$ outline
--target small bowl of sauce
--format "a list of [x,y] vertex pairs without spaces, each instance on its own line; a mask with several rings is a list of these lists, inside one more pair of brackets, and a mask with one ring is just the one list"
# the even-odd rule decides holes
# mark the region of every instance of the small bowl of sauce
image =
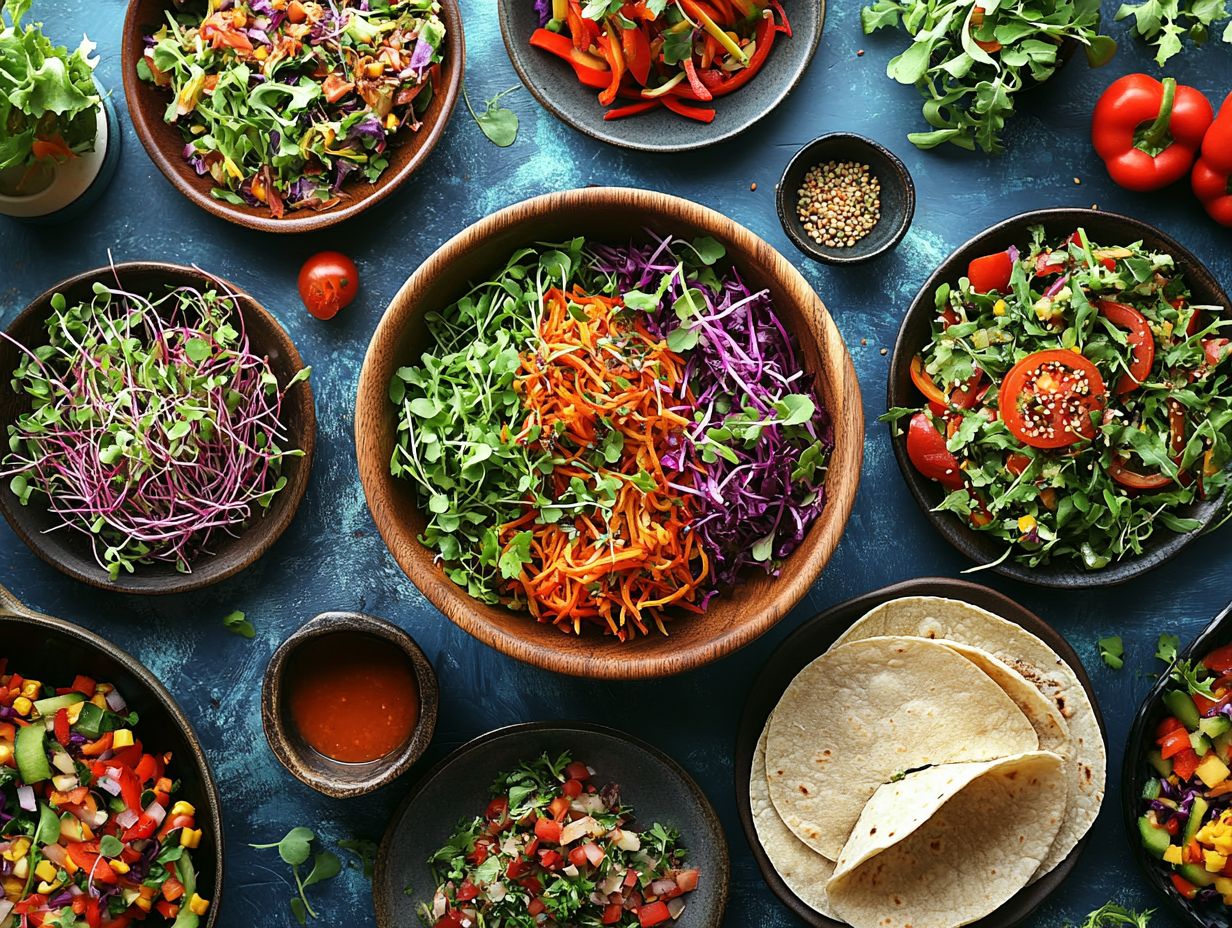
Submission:
[[408,634],[385,620],[359,613],[330,612],[314,617],[276,650],[265,673],[262,698],[263,727],[272,751],[287,770],[310,787],[334,799],[365,795],[387,784],[406,772],[425,751],[435,731],[438,697],[437,682],[430,662]]

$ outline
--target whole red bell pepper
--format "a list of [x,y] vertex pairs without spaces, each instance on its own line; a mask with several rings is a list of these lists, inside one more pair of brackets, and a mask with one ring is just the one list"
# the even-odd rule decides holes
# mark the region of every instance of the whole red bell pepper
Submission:
[[1202,147],[1201,156],[1193,170],[1192,185],[1195,193],[1203,203],[1210,216],[1222,225],[1232,227],[1232,93],[1223,103],[1218,117],[1209,128]]
[[1137,191],[1156,191],[1181,180],[1192,168],[1214,115],[1210,102],[1200,91],[1177,83],[1173,77],[1164,78],[1162,82],[1144,74],[1130,74],[1117,80],[1106,90],[1095,107],[1092,126],[1092,140],[1096,151],[1104,161],[1110,175],[1120,186]]

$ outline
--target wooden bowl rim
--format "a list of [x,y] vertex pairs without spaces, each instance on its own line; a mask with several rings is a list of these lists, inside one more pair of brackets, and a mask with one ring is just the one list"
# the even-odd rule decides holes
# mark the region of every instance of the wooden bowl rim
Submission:
[[[464,630],[493,649],[543,669],[593,679],[646,679],[673,675],[705,665],[750,643],[778,623],[815,583],[841,539],[854,504],[863,461],[864,427],[860,388],[846,343],[818,294],[792,264],[754,233],[716,210],[670,195],[637,188],[589,187],[539,196],[511,205],[462,230],[426,259],[396,293],[373,334],[361,371],[357,390],[355,431],[358,465],[366,502],[382,538],[396,562],[433,605]],[[605,638],[582,638],[610,646],[577,653],[544,646],[490,624],[474,607],[474,600],[450,581],[439,596],[435,585],[417,581],[421,567],[412,551],[423,546],[390,513],[387,504],[401,485],[388,472],[388,462],[367,439],[382,432],[383,409],[388,402],[388,383],[377,376],[375,356],[385,344],[393,342],[416,315],[415,299],[445,265],[465,260],[469,252],[491,236],[513,228],[533,226],[535,220],[555,212],[583,207],[597,210],[613,202],[642,211],[649,222],[670,212],[672,222],[695,227],[724,243],[771,256],[763,272],[801,295],[811,340],[838,346],[838,352],[820,352],[822,364],[813,374],[818,382],[828,382],[837,401],[828,408],[835,425],[835,446],[829,465],[832,472],[851,475],[847,481],[826,482],[830,493],[824,511],[807,536],[825,553],[774,580],[774,594],[740,624],[718,637],[659,656],[623,650]],[[802,555],[798,549],[787,562]],[[534,241],[533,230],[525,238]]]
[[[388,620],[361,612],[331,611],[317,615],[282,642],[270,659],[262,682],[261,709],[263,729],[270,748],[282,766],[304,784],[328,797],[342,799],[363,796],[392,782],[410,769],[426,751],[434,735],[439,711],[439,685],[431,662],[410,634]],[[284,694],[288,662],[296,651],[309,642],[336,634],[357,634],[380,638],[398,648],[409,659],[418,689],[419,713],[411,735],[403,746],[386,757],[360,764],[347,764],[356,769],[366,768],[368,772],[362,780],[348,781],[334,778],[317,770],[306,760],[312,749],[300,750],[291,736],[285,718]]]
[[224,827],[221,798],[212,768],[191,722],[166,687],[144,664],[126,651],[97,634],[75,624],[31,609],[0,585],[0,623],[10,621],[49,630],[77,640],[122,666],[138,680],[180,727],[191,752],[190,762],[201,774],[204,787],[208,832],[214,840],[213,864],[215,869],[214,884],[208,896],[210,907],[202,923],[203,928],[213,928],[218,923],[224,887]]
[[[1014,230],[1073,216],[1076,226],[1087,220],[1122,224],[1140,237],[1153,237],[1181,263],[1188,264],[1209,283],[1222,304],[1228,308],[1230,300],[1223,286],[1202,260],[1171,235],[1147,221],[1111,211],[1079,207],[1054,207],[1026,211],[1000,220],[977,233],[943,258],[922,286],[905,313],[891,355],[886,392],[887,409],[896,405],[898,382],[919,345],[908,341],[909,332],[920,313],[929,311],[936,288],[945,281],[942,272],[946,265],[987,239],[1003,236]],[[1007,558],[989,568],[999,574],[1034,586],[1062,589],[1092,589],[1119,585],[1157,568],[1180,554],[1187,546],[1217,525],[1229,502],[1228,489],[1208,502],[1211,511],[1205,516],[1203,527],[1189,534],[1155,536],[1146,553],[1121,560],[1097,571],[1087,571],[1065,559],[1032,568]],[[905,435],[890,431],[891,448],[909,491],[936,531],[963,555],[980,564],[983,560],[978,545],[986,537],[960,522],[952,513],[936,511],[936,484],[917,474],[907,455]]]
[[441,70],[446,79],[441,110],[435,122],[401,139],[401,144],[409,144],[411,139],[422,139],[418,148],[400,169],[388,168],[386,177],[346,203],[324,211],[302,210],[283,219],[275,219],[246,206],[242,208],[215,198],[198,187],[196,174],[184,159],[167,155],[154,139],[157,132],[178,131],[147,111],[140,98],[141,82],[136,73],[136,62],[144,52],[142,24],[137,21],[137,11],[143,0],[130,0],[123,25],[120,61],[127,108],[136,134],[150,158],[172,185],[191,202],[212,214],[244,227],[272,233],[297,233],[322,230],[358,215],[389,196],[414,174],[435,148],[452,117],[463,83],[466,53],[463,18],[455,0],[440,0],[446,27],[446,60],[456,61],[456,67]]
[[[84,571],[56,556],[42,542],[41,533],[27,531],[25,508],[16,503],[6,488],[0,488],[0,509],[12,530],[42,560],[74,579],[106,591],[142,595],[166,595],[193,591],[218,583],[248,568],[267,552],[291,524],[307,490],[314,458],[317,427],[314,396],[309,379],[295,385],[304,391],[296,402],[303,419],[303,432],[294,436],[296,446],[304,451],[293,476],[279,494],[286,493],[288,500],[275,520],[265,517],[250,525],[232,544],[241,546],[257,529],[264,528],[261,539],[247,541],[248,554],[226,569],[210,572],[211,559],[206,559],[190,574],[181,574],[166,567],[156,583],[135,584],[133,576],[123,573],[112,582],[101,569]],[[56,293],[108,276],[117,276],[126,273],[155,273],[163,275],[168,283],[211,280],[236,297],[238,312],[252,314],[270,329],[281,350],[297,372],[306,367],[293,341],[274,315],[250,294],[224,278],[198,267],[155,261],[128,261],[84,271],[53,285],[28,304],[7,327],[6,332],[13,331],[41,312]],[[159,571],[160,565],[145,565],[145,572]],[[149,580],[152,574],[147,572],[142,579]]]

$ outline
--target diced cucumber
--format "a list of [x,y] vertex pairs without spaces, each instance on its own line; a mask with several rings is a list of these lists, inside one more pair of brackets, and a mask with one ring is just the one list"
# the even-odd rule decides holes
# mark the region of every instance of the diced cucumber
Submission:
[[1170,758],[1165,760],[1159,750],[1155,750],[1148,753],[1148,761],[1162,779],[1170,776],[1173,772],[1173,762]]
[[1144,784],[1142,794],[1142,798],[1146,800],[1155,800],[1160,796],[1161,788],[1159,779],[1152,777],[1147,780]]
[[1220,757],[1226,761],[1232,758],[1232,730],[1216,737],[1212,742],[1214,750],[1218,753]]
[[1164,693],[1163,700],[1174,716],[1191,731],[1198,729],[1201,718],[1194,701],[1187,693],[1180,690],[1169,690]]
[[1209,803],[1202,796],[1195,796],[1192,804],[1191,811],[1184,830],[1182,846],[1187,847],[1193,842],[1204,821],[1209,810]]
[[1193,749],[1199,758],[1203,757],[1212,750],[1212,746],[1211,741],[1204,735],[1196,731],[1190,733],[1190,742]]
[[96,739],[102,735],[105,711],[92,703],[87,703],[82,709],[78,720],[74,728],[81,734],[92,739]]
[[52,774],[46,751],[46,743],[47,731],[43,724],[32,724],[18,729],[15,741],[14,755],[22,781],[28,785],[49,780]]
[[1199,730],[1210,739],[1215,739],[1232,730],[1232,722],[1227,717],[1221,716],[1213,716],[1215,717],[1201,719],[1199,726]]
[[1151,855],[1161,858],[1171,842],[1171,837],[1165,829],[1151,823],[1147,816],[1143,814],[1138,821],[1140,834],[1144,847]]
[[1179,874],[1190,883],[1201,888],[1213,885],[1216,874],[1211,873],[1201,866],[1192,864],[1184,864],[1178,868]]
[[35,701],[33,705],[39,716],[45,718],[53,716],[61,709],[85,701],[84,695],[77,693],[70,693]]

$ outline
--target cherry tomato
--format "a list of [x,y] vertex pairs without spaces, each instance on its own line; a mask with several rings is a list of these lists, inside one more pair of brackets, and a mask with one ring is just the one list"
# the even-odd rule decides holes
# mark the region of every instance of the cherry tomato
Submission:
[[1114,390],[1118,394],[1124,394],[1137,389],[1150,373],[1155,358],[1155,344],[1153,335],[1144,316],[1133,307],[1110,301],[1099,301],[1097,306],[1101,314],[1115,325],[1128,330],[1128,339],[1132,352],[1129,372],[1121,377]]
[[319,319],[328,320],[353,301],[358,291],[359,279],[358,269],[351,259],[339,252],[325,251],[314,255],[305,262],[298,275],[298,287],[301,298],[310,314]]
[[1000,413],[1007,427],[1017,439],[1032,447],[1050,449],[1066,447],[1084,438],[1089,440],[1096,433],[1090,414],[1104,407],[1105,385],[1095,365],[1081,355],[1063,348],[1034,353],[1024,358],[1005,375],[999,394]]
[[1013,270],[1013,260],[1007,251],[974,259],[970,262],[967,275],[974,290],[979,293],[1000,292],[1008,292]]

